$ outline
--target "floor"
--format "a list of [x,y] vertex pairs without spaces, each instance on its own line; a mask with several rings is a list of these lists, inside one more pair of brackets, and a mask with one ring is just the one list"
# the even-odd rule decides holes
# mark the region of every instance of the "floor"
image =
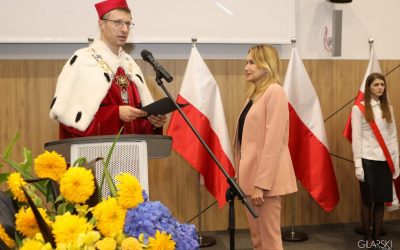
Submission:
[[[290,227],[282,229],[286,233],[285,239],[290,240],[297,239],[298,235],[300,239],[303,233],[307,238],[307,240],[299,242],[283,241],[284,250],[332,250],[373,249],[369,246],[365,246],[362,235],[355,233],[355,229],[360,225],[357,224],[337,224],[333,225],[324,225],[302,226],[296,227],[292,231]],[[400,221],[389,221],[384,223],[384,231],[387,233],[381,237],[381,246],[386,250],[400,249]],[[201,247],[205,250],[226,250],[230,249],[230,239],[228,231],[219,231],[217,232],[203,232],[202,234],[205,244],[209,242],[208,238],[217,241],[215,245],[208,247]],[[252,248],[251,242],[248,230],[236,230],[235,235],[235,250],[251,250]]]

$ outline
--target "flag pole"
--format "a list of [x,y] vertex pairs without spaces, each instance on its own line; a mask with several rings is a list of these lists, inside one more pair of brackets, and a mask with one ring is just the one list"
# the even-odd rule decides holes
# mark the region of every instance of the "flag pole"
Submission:
[[[295,211],[296,207],[295,205],[296,201],[295,192],[290,195],[292,196],[291,201],[291,227],[290,231],[282,231],[281,235],[282,239],[282,240],[290,242],[299,242],[304,241],[308,239],[308,235],[306,233],[298,231],[294,231]],[[296,47],[296,39],[294,36],[291,40],[292,47]]]
[[203,235],[202,228],[202,219],[201,200],[201,175],[198,171],[198,239],[199,247],[202,248],[210,247],[215,245],[216,244],[216,240],[214,237],[210,236]]
[[[207,236],[203,235],[202,228],[202,218],[201,199],[201,177],[202,179],[200,172],[198,172],[198,239],[199,247],[202,248],[210,247],[216,244],[216,239],[210,236]],[[196,36],[191,38],[192,44],[192,46],[196,46],[197,40]]]
[[368,39],[369,47],[369,52],[371,52],[373,46],[374,40],[372,37]]
[[297,193],[292,193],[291,204],[291,226],[290,231],[282,231],[281,236],[282,236],[282,240],[290,242],[299,242],[304,241],[308,239],[308,235],[306,233],[294,230],[295,210],[296,209],[295,205],[296,201],[295,194]]

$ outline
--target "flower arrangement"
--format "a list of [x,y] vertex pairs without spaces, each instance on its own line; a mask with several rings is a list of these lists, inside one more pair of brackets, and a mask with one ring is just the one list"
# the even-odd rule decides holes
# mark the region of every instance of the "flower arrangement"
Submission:
[[[97,186],[92,172],[85,160],[81,159],[68,168],[64,158],[56,152],[45,151],[33,160],[30,150],[24,149],[24,159],[23,163],[17,163],[10,159],[11,150],[17,138],[8,146],[2,157],[3,162],[17,171],[10,173],[4,173],[0,175],[0,182],[6,182],[10,193],[18,209],[15,214],[15,230],[10,230],[10,225],[4,225],[0,218],[0,249],[41,250],[138,250],[145,249],[164,250],[177,249],[181,250],[198,249],[197,236],[194,225],[180,224],[171,214],[169,210],[158,201],[149,201],[147,195],[142,189],[136,177],[128,173],[120,173],[117,177],[114,185],[107,169],[108,163],[118,135],[103,166],[105,177],[110,187],[110,196],[102,200],[96,200],[101,192]],[[5,166],[0,162],[0,167]]]

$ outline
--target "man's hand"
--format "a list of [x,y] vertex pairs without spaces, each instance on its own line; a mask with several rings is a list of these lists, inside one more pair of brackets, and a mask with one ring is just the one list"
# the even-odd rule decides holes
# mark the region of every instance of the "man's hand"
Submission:
[[154,116],[156,115],[152,115],[148,117],[148,119],[150,122],[154,127],[159,128],[161,127],[165,124],[166,120],[166,116],[164,115],[160,115]]
[[147,115],[147,112],[144,111],[127,105],[122,105],[124,106],[119,106],[119,116],[122,121],[127,122],[131,122],[131,121],[136,119]]

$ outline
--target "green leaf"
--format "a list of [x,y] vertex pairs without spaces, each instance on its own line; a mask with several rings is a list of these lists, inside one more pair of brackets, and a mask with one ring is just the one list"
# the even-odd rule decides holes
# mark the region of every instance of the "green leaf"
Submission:
[[59,195],[55,200],[54,202],[56,203],[60,202],[64,202],[65,200],[63,196]]
[[31,151],[24,147],[23,150],[23,154],[24,160],[21,164],[20,162],[20,167],[24,169],[24,170],[28,172],[32,172],[33,160]]
[[87,162],[86,158],[82,157],[81,157],[77,159],[76,159],[72,166],[85,166],[85,165]]
[[66,210],[67,212],[66,205],[67,207],[67,203],[63,203],[59,205],[57,211],[57,215],[61,215],[65,213]]
[[6,158],[2,159],[10,166],[20,173],[21,173],[21,174],[24,178],[25,179],[32,179],[33,177],[30,172],[25,171],[25,169],[21,167],[20,166],[19,164],[15,162],[10,159]]
[[18,131],[15,136],[11,142],[6,148],[4,154],[3,152],[3,157],[4,159],[8,159],[10,156],[12,152],[12,148],[13,148],[16,142],[19,139],[20,135]]
[[[31,174],[31,173],[26,171],[25,169],[20,167],[20,165],[13,161],[9,159],[4,159],[4,161],[18,172],[21,173],[22,177],[26,180],[25,181],[29,182],[29,180],[35,180]],[[38,182],[32,181],[34,186],[43,194],[46,195],[46,187],[40,182]],[[40,180],[42,179],[37,179]]]
[[[112,197],[116,197],[117,193],[116,187],[113,181],[109,171],[108,169],[109,163],[111,159],[112,154],[114,150],[116,143],[118,140],[123,129],[123,127],[121,127],[120,131],[119,131],[114,140],[109,152],[108,153],[107,158],[104,164],[103,165],[103,174],[105,177],[109,186],[111,195]],[[101,187],[100,188],[101,190]]]
[[43,205],[42,201],[39,197],[35,196],[34,196],[33,200],[34,204],[38,207],[43,207]]
[[0,184],[7,181],[9,174],[10,173],[1,173],[0,176]]
[[36,188],[38,190],[45,196],[46,196],[46,186],[44,182],[43,181],[49,180],[46,178],[24,178],[27,183],[29,183],[33,184],[32,188]]
[[26,179],[28,179],[32,178],[32,176],[29,171],[26,171],[23,166],[22,166],[9,158],[12,152],[12,150],[16,142],[19,138],[19,133],[16,134],[16,135],[8,146],[7,146],[5,151],[2,157],[3,161],[9,165],[17,171]]
[[14,239],[16,242],[18,246],[22,246],[22,237],[16,230],[15,234]]
[[89,219],[88,223],[89,223],[94,226],[96,225],[96,220],[95,216],[93,216]]
[[[9,145],[7,146],[5,151],[2,157],[3,161],[13,168],[15,170],[20,173],[25,180],[34,178],[32,174],[31,175],[32,170],[33,160],[31,151],[25,148],[23,148],[23,156],[24,160],[22,163],[18,163],[10,159],[10,156],[12,152],[12,150],[16,142],[19,138],[20,137],[19,133],[17,133]],[[40,192],[46,196],[46,187],[44,184],[40,183],[34,183],[34,185]],[[0,178],[0,183],[4,182]]]
[[63,203],[58,206],[57,215],[61,215],[67,213],[65,212],[70,212],[72,214],[74,210],[74,205],[68,202],[65,202]]
[[56,182],[50,179],[48,179],[45,184],[46,186],[46,201],[51,203],[55,206],[57,206],[57,203],[54,201],[56,200],[58,195],[59,195],[59,184]]

